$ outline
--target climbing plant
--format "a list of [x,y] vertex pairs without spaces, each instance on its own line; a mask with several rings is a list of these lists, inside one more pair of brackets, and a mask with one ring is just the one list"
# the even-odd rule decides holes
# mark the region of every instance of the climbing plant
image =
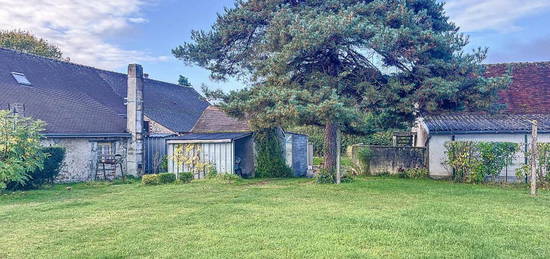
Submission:
[[[538,158],[537,179],[543,181],[538,181],[539,185],[545,182],[550,182],[550,143],[538,143],[538,151],[539,155]],[[516,176],[519,178],[525,178],[531,174],[531,163],[527,162],[527,163],[521,166],[520,168],[516,169]],[[525,156],[529,161],[532,155],[530,151],[528,150],[523,152]]]
[[277,178],[292,177],[292,171],[286,164],[279,138],[277,134],[277,129],[273,128],[268,129],[263,129],[258,131],[255,136],[257,156],[256,177],[265,178]]
[[519,145],[515,143],[503,142],[482,142],[460,141],[453,141],[445,144],[446,150],[446,158],[444,162],[453,172],[453,180],[460,182],[464,182],[479,183],[484,181],[487,176],[498,176],[505,167],[511,165],[515,156],[519,150]]

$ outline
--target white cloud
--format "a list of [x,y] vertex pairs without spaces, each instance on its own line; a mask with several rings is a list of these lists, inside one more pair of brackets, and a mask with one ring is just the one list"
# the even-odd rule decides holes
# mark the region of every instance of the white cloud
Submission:
[[148,20],[142,17],[130,17],[128,20],[133,23],[147,23],[148,21]]
[[28,0],[21,1],[12,0],[0,0],[0,29],[20,29],[28,31],[60,47],[66,57],[70,57],[71,61],[106,69],[115,69],[126,65],[131,62],[150,61],[164,61],[167,57],[154,57],[143,51],[126,49],[107,42],[106,37],[120,34],[130,29],[133,24],[148,22],[145,18],[139,17],[141,8],[146,4],[143,0]]
[[520,29],[516,22],[520,19],[537,13],[543,10],[550,8],[550,0],[448,0],[445,8],[450,16],[452,21],[459,25],[464,32],[471,32],[487,30],[493,30],[501,32],[508,32]]

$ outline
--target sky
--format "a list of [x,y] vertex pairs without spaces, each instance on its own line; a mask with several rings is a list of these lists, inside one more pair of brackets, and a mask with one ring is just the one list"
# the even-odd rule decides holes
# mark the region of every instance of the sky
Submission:
[[[214,89],[230,90],[242,87],[244,83],[233,80],[225,82],[210,81],[208,71],[198,67],[188,66],[173,57],[170,50],[189,40],[192,30],[207,30],[215,21],[217,13],[223,12],[224,8],[233,6],[234,0],[0,0],[0,29],[6,30],[17,29],[26,30],[58,46],[72,62],[124,73],[128,64],[137,63],[142,65],[151,78],[176,83],[180,74],[188,77],[195,88],[200,89],[202,83]],[[461,31],[471,36],[469,49],[480,47],[489,47],[489,53],[486,63],[519,62],[550,61],[550,4],[550,0],[448,0],[445,6],[446,10],[452,21],[461,27]]]

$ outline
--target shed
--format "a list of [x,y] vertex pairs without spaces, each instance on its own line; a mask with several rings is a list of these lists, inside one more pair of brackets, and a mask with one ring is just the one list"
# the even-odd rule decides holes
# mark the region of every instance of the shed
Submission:
[[539,142],[550,142],[550,114],[469,114],[457,113],[455,114],[427,116],[419,119],[414,130],[417,134],[417,147],[428,147],[429,165],[430,176],[434,178],[446,178],[452,175],[450,169],[446,167],[444,163],[446,157],[445,150],[445,143],[452,141],[500,142],[510,142],[520,144],[522,150],[517,154],[512,166],[502,171],[498,180],[517,181],[514,170],[527,162],[524,152],[526,147],[530,144],[531,121],[536,119],[539,123]]
[[[234,132],[232,133],[190,133],[167,139],[169,157],[174,157],[178,149],[186,145],[194,145],[193,155],[198,157],[203,163],[208,163],[215,166],[218,173],[223,174],[239,174],[245,176],[249,176],[253,173],[254,167],[254,155],[253,138],[251,132]],[[176,161],[169,160],[168,171],[172,173],[179,173],[192,171],[190,167],[186,165],[181,165]],[[198,170],[201,171],[198,177],[203,177],[206,172],[203,170]]]

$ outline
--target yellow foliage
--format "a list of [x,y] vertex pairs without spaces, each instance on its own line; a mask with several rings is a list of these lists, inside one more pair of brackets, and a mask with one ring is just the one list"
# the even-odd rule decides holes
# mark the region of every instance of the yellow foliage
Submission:
[[201,148],[200,144],[181,144],[176,147],[174,154],[170,158],[178,167],[182,167],[187,168],[195,175],[199,174],[200,172],[204,172],[209,165],[209,163],[202,161],[200,157],[201,155]]

